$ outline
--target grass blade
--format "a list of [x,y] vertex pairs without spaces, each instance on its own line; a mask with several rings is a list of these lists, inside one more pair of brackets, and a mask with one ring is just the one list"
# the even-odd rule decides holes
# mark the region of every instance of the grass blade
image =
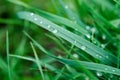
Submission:
[[42,70],[41,62],[39,60],[38,56],[34,47],[32,43],[30,43],[33,50],[34,54],[36,60],[35,61],[38,66],[40,72],[43,80],[45,80],[43,71]]
[[12,80],[11,72],[10,68],[10,64],[9,51],[9,42],[8,31],[6,33],[6,47],[7,59],[7,63],[8,67],[7,65],[8,70],[9,80]]
[[96,58],[102,62],[108,64],[116,64],[114,65],[118,64],[114,62],[118,60],[117,59],[116,56],[115,56],[110,53],[109,53],[101,48],[100,48],[97,46],[93,44],[79,36],[61,27],[46,19],[40,16],[30,12],[20,12],[19,14],[18,12],[18,17],[22,19],[28,20],[38,25],[47,30],[51,32],[55,35],[60,37],[66,40],[79,48],[95,58]]

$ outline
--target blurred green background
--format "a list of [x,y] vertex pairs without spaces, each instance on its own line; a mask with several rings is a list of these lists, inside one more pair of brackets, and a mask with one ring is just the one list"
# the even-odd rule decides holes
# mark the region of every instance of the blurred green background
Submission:
[[[4,0],[0,0],[0,65],[0,80],[8,80],[8,72],[6,67],[7,63],[6,46],[6,33],[8,30],[9,36],[9,46],[10,54],[16,54],[26,56],[34,57],[33,51],[29,43],[30,41],[23,33],[23,31],[27,31],[31,36],[47,50],[53,53],[57,56],[66,56],[66,51],[65,53],[64,48],[59,45],[59,43],[64,46],[66,50],[70,50],[71,48],[71,44],[66,41],[62,39],[57,37],[48,31],[38,27],[30,22],[29,21],[21,20],[17,17],[17,12],[22,11],[32,11],[28,9],[12,3],[10,1]],[[120,11],[119,7],[120,8],[119,4],[112,0],[85,0],[85,3],[82,3],[83,0],[63,0],[70,8],[73,12],[77,14],[79,19],[80,19],[82,25],[81,25],[84,29],[88,28],[88,27],[92,29],[96,26],[103,26],[113,37],[115,42],[111,42],[108,37],[105,41],[103,38],[105,38],[102,30],[98,28],[96,33],[94,37],[95,38],[101,43],[105,43],[109,45],[107,45],[105,50],[109,51],[113,53],[116,55],[120,52],[119,47],[120,49],[119,43],[120,45]],[[24,60],[20,60],[16,58],[11,58],[10,56],[10,63],[13,76],[13,80],[42,80],[38,69],[36,64],[32,62]],[[64,10],[59,3],[59,0],[20,0],[27,4],[32,6],[38,9],[52,13],[62,17],[64,17],[72,21],[75,21],[68,15],[70,14],[66,14]],[[47,63],[51,65],[53,67],[57,69],[62,69],[63,66],[64,65],[58,62],[48,56],[43,54],[42,52],[37,49],[36,50],[38,53],[39,57],[42,61]],[[89,55],[75,47],[75,48],[72,52],[71,50],[72,55],[75,51],[78,51],[78,53],[83,53],[83,55],[79,55],[80,57],[79,61],[80,60],[90,61],[99,63],[99,60],[94,59]],[[55,70],[50,70],[46,68],[46,64],[42,67],[44,74],[45,72],[45,80],[54,80],[54,76],[56,75]],[[100,20],[102,18],[94,16],[90,10],[86,7],[87,5],[92,7],[98,14],[104,18],[111,24],[115,27],[114,28],[108,25]],[[89,80],[85,78],[87,77],[83,75],[84,76],[80,76],[74,80]],[[77,34],[81,36],[81,34],[77,33],[73,30],[65,27],[65,26],[58,23],[60,25],[64,27],[70,31]],[[101,77],[100,80],[108,80],[104,75],[102,79]],[[80,6],[77,6],[77,1],[80,1],[81,3]],[[66,78],[62,77],[58,80],[66,80]],[[92,39],[90,40],[82,36],[84,38],[92,43]],[[119,76],[115,76],[116,80],[120,77]],[[68,73],[68,74],[72,74],[66,70],[64,71]],[[91,30],[86,30],[92,34]],[[87,59],[83,57],[84,55],[88,58],[89,59]],[[115,79],[108,79],[110,80],[114,80]],[[112,75],[107,75],[108,77]],[[90,25],[87,27],[85,26]],[[68,79],[71,80],[73,79]]]

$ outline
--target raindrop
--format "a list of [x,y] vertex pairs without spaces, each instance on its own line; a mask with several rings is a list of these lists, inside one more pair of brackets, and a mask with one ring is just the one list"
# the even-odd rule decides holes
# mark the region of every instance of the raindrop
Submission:
[[105,68],[105,70],[108,70],[108,68]]
[[86,37],[90,39],[91,38],[90,34],[86,34]]
[[114,68],[112,71],[115,72]]
[[68,6],[66,4],[65,8],[68,9]]
[[107,46],[105,44],[101,44],[101,47],[104,48]]
[[85,46],[81,46],[81,49],[84,50],[87,48]]
[[53,32],[54,34],[58,32],[59,31],[55,29],[54,31],[53,29]]
[[89,77],[85,77],[85,80],[90,80]]
[[97,44],[97,42],[95,41],[92,43]]
[[79,57],[77,54],[73,54],[73,58],[74,56],[77,60]]
[[98,57],[100,55],[97,54],[96,56]]
[[39,19],[35,18],[34,18],[35,21]]
[[99,56],[99,58],[102,58],[102,56]]
[[86,26],[86,30],[90,30],[90,26]]
[[75,30],[78,31],[77,27]]
[[102,35],[102,39],[105,40],[106,39],[106,35]]
[[102,73],[100,72],[96,72],[96,75],[99,77],[103,76],[102,75]]
[[76,44],[77,42],[75,39],[74,43]]
[[40,21],[41,24],[44,22]]
[[106,56],[106,58],[109,58],[109,56]]
[[46,27],[50,28],[52,26],[49,25]]
[[91,28],[91,30],[94,34],[96,31],[96,29],[95,28]]
[[35,15],[33,14],[35,13],[30,13],[31,16]]

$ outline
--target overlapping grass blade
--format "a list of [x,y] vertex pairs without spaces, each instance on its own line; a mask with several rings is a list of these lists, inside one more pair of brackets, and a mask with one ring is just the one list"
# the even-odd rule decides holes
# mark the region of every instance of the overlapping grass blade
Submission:
[[[85,30],[82,27],[82,26],[75,23],[74,21],[71,21],[72,20],[66,19],[67,18],[62,17],[46,12],[39,9],[37,9],[28,5],[23,2],[20,1],[20,0],[17,0],[17,1],[15,0],[15,2],[13,2],[13,0],[7,0],[11,2],[29,9],[50,20],[60,24],[62,24],[65,25],[66,27],[69,27],[77,31],[83,35],[90,34]],[[29,7],[26,7],[25,5],[29,6]],[[20,4],[23,3],[23,4]],[[17,1],[19,1],[17,2]],[[24,5],[25,4],[25,5]]]
[[40,16],[30,12],[19,12],[18,15],[19,18],[23,19],[28,20],[36,24],[49,31],[53,33],[54,33],[54,35],[58,36],[66,40],[76,46],[84,51],[95,58],[96,58],[102,62],[108,64],[118,64],[114,62],[118,60],[117,59],[115,56],[99,47],[93,44],[79,36],[61,27],[46,19]]
[[[29,36],[26,32],[24,32],[26,36],[28,36],[39,49],[51,57],[52,57],[58,60],[58,58],[54,56],[54,55],[48,52],[40,45],[33,39],[31,38],[33,37]],[[80,70],[81,72],[81,70],[85,72],[91,79],[98,80],[96,77],[94,77],[92,73],[90,73],[84,66],[83,67],[81,63],[78,63],[79,67],[78,70]]]
[[38,67],[41,74],[43,80],[45,80],[44,75],[41,64],[41,60],[40,62],[36,51],[32,43],[30,43],[34,53],[35,59],[35,61]]
[[[77,69],[81,68],[79,67],[81,66],[77,63],[80,63],[86,67],[87,69],[94,70],[107,73],[113,74],[120,75],[120,70],[116,68],[109,66],[101,64],[91,62],[81,61],[75,60],[65,59],[60,57],[56,57],[50,53],[45,50],[42,46],[38,44],[35,40],[31,39],[36,46],[45,53],[50,56],[61,62],[69,65]],[[26,35],[30,38],[31,38],[28,34]]]
[[6,47],[7,59],[7,66],[8,70],[9,80],[12,80],[11,69],[10,68],[10,64],[9,51],[9,42],[8,31],[6,33]]
[[[58,74],[62,71],[61,70],[54,67],[48,64],[47,62],[41,61],[41,64],[42,66],[47,65],[45,67],[51,71],[52,71]],[[10,55],[11,57],[15,57],[21,59],[29,61],[36,63],[36,60],[34,58],[21,56],[17,55]],[[71,79],[74,80],[73,75],[69,75],[69,74],[65,72],[61,74],[63,75],[62,76],[67,79]],[[43,62],[44,62],[44,63],[43,64]]]
[[[75,60],[66,59],[59,57],[61,58],[57,57],[54,57],[56,56],[52,55],[48,52],[40,45],[35,41],[32,39],[33,43],[41,50],[48,55],[56,59],[61,62],[72,66],[73,67],[77,68],[78,70],[80,67],[81,66],[77,63],[80,63],[86,67],[87,69],[94,70],[102,72],[109,73],[113,74],[120,75],[120,69],[115,68],[110,66],[105,65],[96,63],[83,61]],[[30,36],[29,37],[30,39]]]
[[83,27],[85,27],[85,24],[82,22],[76,12],[75,14],[75,11],[72,11],[69,6],[65,4],[63,0],[58,0],[58,1],[60,5],[61,8],[62,6],[63,12],[65,12],[68,18],[74,21]]

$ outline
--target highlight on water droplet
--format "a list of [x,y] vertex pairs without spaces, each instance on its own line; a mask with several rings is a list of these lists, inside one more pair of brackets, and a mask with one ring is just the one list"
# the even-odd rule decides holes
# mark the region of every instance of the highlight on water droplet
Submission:
[[108,70],[108,68],[105,68],[105,70]]
[[105,40],[106,39],[106,35],[102,35],[102,39]]
[[114,68],[112,71],[115,72]]
[[35,13],[30,13],[31,16],[35,15],[33,14]]
[[106,56],[106,58],[109,58],[109,56]]
[[58,32],[58,30],[54,29],[53,32],[54,34]]
[[41,24],[44,22],[40,21],[40,25]]
[[74,44],[78,43],[76,42],[78,41],[74,40]]
[[81,49],[84,50],[87,48],[85,46],[81,46]]
[[68,6],[66,4],[65,8],[68,9]]
[[91,28],[92,33],[95,33],[96,32],[96,28]]
[[99,58],[102,58],[102,56],[99,56]]
[[74,58],[78,59],[80,57],[78,55],[74,53],[73,56]]
[[86,36],[89,40],[91,38],[90,34],[86,34]]
[[100,72],[96,72],[96,75],[99,77],[103,76],[102,75],[102,73]]
[[39,19],[35,18],[33,19],[36,21]]
[[78,31],[77,27],[75,30]]
[[101,44],[101,46],[103,49],[107,46],[105,44]]
[[96,57],[100,56],[98,55],[97,53]]
[[49,25],[46,27],[50,28],[52,26]]
[[86,28],[85,26],[86,30],[90,30],[90,26],[86,26]]

